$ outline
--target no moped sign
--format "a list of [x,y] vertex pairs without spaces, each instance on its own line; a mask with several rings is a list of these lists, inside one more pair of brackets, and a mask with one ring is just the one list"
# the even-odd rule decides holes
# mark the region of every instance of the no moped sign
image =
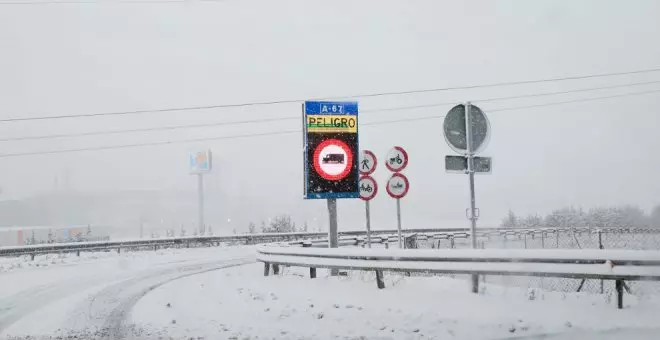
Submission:
[[389,170],[396,173],[400,172],[406,168],[408,163],[408,154],[403,148],[399,146],[394,146],[387,154],[385,160],[385,164],[388,169]]

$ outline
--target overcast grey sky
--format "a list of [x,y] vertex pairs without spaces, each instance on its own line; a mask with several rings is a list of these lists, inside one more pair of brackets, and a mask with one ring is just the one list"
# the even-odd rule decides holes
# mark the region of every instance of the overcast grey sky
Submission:
[[[232,0],[209,2],[119,4],[104,0],[97,4],[0,5],[0,117],[6,118],[195,106],[432,88],[660,68],[660,1],[572,1],[260,0]],[[478,99],[660,80],[660,72],[635,75],[494,88],[360,99],[360,108],[365,111],[396,106],[472,100],[488,114],[494,131],[484,155],[493,156],[494,173],[477,177],[477,204],[484,224],[497,222],[509,209],[522,213],[546,212],[569,204],[589,208],[599,205],[636,204],[647,210],[660,202],[659,156],[660,93],[554,106],[497,112],[497,109],[616,94],[660,89],[660,84],[480,104]],[[217,167],[208,180],[208,195],[235,197],[238,220],[259,219],[277,212],[290,212],[298,219],[316,217],[325,219],[325,201],[302,201],[301,135],[294,134],[188,144],[0,159],[2,199],[20,198],[52,190],[53,176],[70,167],[75,188],[87,191],[132,189],[195,190],[195,179],[187,173],[187,152],[207,148],[213,149]],[[404,227],[462,225],[468,201],[467,176],[444,174],[444,155],[452,153],[443,140],[441,119],[360,128],[360,144],[382,158],[391,145],[405,146],[411,159],[407,173],[412,187],[403,203]],[[299,116],[299,103],[267,106],[29,122],[0,123],[1,138],[47,134]],[[158,132],[0,143],[0,154],[278,131],[300,128],[297,119],[278,122]],[[360,117],[361,123],[444,114],[451,106],[402,111],[364,112]],[[374,201],[372,213],[377,228],[395,227],[394,202],[383,191]],[[358,199],[339,203],[342,226],[363,224],[363,204]],[[383,186],[388,173],[382,166],[375,175]],[[249,209],[250,200],[265,202],[260,212]]]

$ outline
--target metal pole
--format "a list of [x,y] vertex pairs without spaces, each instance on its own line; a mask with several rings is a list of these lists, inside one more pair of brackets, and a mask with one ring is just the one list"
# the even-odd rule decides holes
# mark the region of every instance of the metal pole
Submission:
[[401,222],[400,200],[401,199],[396,199],[397,219],[398,244],[399,248],[399,249],[403,249],[402,233]]
[[[472,135],[471,112],[471,103],[468,101],[465,105],[466,140],[468,167],[470,194],[470,215],[469,217],[471,221],[471,241],[473,249],[477,249],[476,226],[477,217],[476,216],[476,204],[474,182],[474,156],[472,144]],[[473,274],[472,277],[472,292],[477,294],[479,285],[478,276]]]
[[[329,223],[328,248],[338,248],[338,235],[337,212],[337,202],[335,198],[331,198],[327,200],[329,216]],[[338,269],[331,269],[331,276],[337,276],[339,272]]]
[[366,232],[367,242],[367,247],[371,249],[371,233],[370,214],[370,202],[366,200],[365,204],[366,218],[366,226],[367,234]]
[[203,186],[204,188],[203,179],[203,174],[199,172],[198,177],[198,228],[200,233],[203,233],[204,223],[204,193]]

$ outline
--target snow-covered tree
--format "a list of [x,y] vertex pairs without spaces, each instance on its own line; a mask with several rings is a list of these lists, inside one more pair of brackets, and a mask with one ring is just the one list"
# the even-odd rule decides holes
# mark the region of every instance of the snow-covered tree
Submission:
[[295,232],[295,223],[292,221],[290,216],[286,215],[281,215],[272,219],[269,226],[265,231],[269,233],[278,233]]
[[256,226],[252,221],[251,223],[250,221],[248,230],[250,234],[252,234],[256,233]]
[[301,231],[304,232],[308,232],[308,225],[307,221],[305,221],[302,227]]
[[660,228],[660,205],[656,205],[653,209],[650,216],[650,221],[651,227],[658,228]]
[[513,211],[509,210],[506,218],[503,219],[501,224],[500,227],[503,228],[516,228],[518,225],[518,219],[516,215],[515,215]]
[[526,229],[530,229],[539,228],[543,227],[543,220],[540,216],[536,215],[529,215],[527,216],[519,219],[518,223],[518,227]]

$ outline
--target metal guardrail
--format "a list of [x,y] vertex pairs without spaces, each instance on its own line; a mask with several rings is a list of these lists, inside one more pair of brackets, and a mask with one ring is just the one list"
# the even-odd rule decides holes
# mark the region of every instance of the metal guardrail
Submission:
[[192,244],[209,244],[230,243],[252,244],[294,240],[298,239],[320,237],[326,235],[321,233],[265,233],[263,234],[231,235],[232,236],[207,236],[185,237],[150,239],[115,241],[84,242],[66,243],[58,243],[22,246],[12,246],[0,247],[0,257],[9,256],[32,255],[51,253],[68,253],[75,252],[79,254],[82,251],[116,250],[121,253],[121,249],[156,249],[169,246],[184,246],[188,247]]
[[436,273],[443,274],[461,274],[550,277],[610,280],[615,282],[618,299],[618,308],[623,308],[623,292],[625,280],[644,281],[660,281],[660,251],[592,250],[503,250],[499,249],[477,250],[470,249],[456,250],[417,250],[347,249],[316,249],[305,247],[260,246],[257,250],[257,260],[265,264],[264,275],[268,277],[271,266],[277,275],[280,265],[306,267],[310,267],[310,278],[316,278],[316,268],[371,271],[375,271],[378,289],[385,288],[382,271]]
[[[268,233],[219,236],[196,236],[118,241],[80,242],[70,243],[57,243],[21,246],[10,246],[0,247],[0,257],[27,255],[31,255],[33,259],[36,254],[59,253],[79,253],[83,251],[115,250],[119,252],[123,249],[156,249],[169,246],[184,246],[188,247],[192,244],[210,244],[229,243],[252,244],[280,242],[289,242],[299,240],[312,240],[317,239],[315,243],[317,247],[323,246],[327,242],[321,238],[327,237],[327,233],[313,232],[295,232],[293,233]],[[518,235],[534,233],[544,233],[548,234],[559,233],[595,233],[597,229],[581,228],[558,228],[520,229],[482,228],[477,231],[477,237],[485,237],[507,235]],[[470,237],[469,228],[455,228],[445,229],[438,228],[434,229],[408,229],[403,231],[407,234],[416,234],[421,237],[440,239],[457,239]],[[365,231],[346,231],[338,234],[343,245],[364,245]],[[379,243],[387,246],[396,240],[391,235],[396,234],[397,230],[373,230],[372,235],[372,243]],[[648,233],[660,233],[660,229],[606,228],[608,229],[598,229],[605,233],[629,233],[633,234]]]

